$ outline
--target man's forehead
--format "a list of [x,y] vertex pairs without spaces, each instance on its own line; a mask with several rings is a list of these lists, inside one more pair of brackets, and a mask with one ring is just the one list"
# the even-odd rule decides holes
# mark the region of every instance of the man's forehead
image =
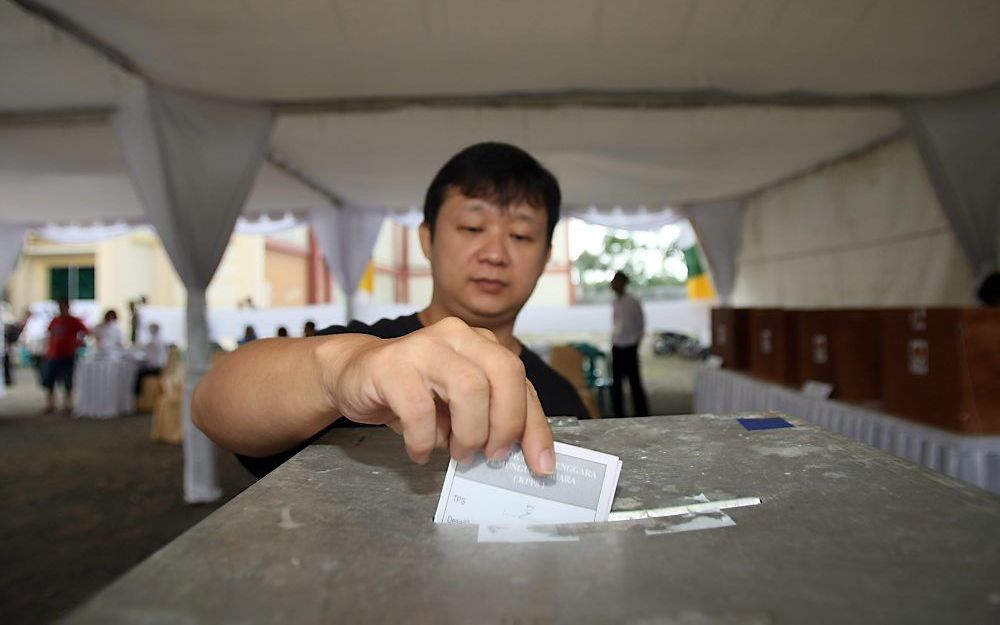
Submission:
[[464,195],[460,190],[451,188],[446,196],[445,204],[453,206],[458,212],[473,213],[484,213],[492,210],[508,214],[516,220],[533,222],[545,219],[547,214],[546,207],[538,207],[523,201],[504,205],[500,205],[487,198],[471,197]]

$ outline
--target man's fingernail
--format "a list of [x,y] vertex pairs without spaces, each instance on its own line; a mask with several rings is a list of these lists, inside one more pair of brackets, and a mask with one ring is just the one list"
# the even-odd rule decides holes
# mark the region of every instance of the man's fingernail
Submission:
[[542,474],[547,475],[552,475],[555,471],[555,460],[554,451],[551,449],[545,449],[540,453],[538,458],[539,462],[539,466]]
[[463,465],[467,465],[472,463],[475,458],[475,452],[470,452],[463,456],[458,459],[458,463]]
[[497,461],[506,459],[510,451],[509,447],[505,447],[495,451],[489,456],[491,460]]

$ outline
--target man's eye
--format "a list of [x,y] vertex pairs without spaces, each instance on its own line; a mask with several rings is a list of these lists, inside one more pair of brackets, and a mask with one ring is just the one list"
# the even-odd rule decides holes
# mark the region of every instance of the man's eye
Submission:
[[511,238],[517,241],[528,242],[533,240],[531,236],[527,235],[515,234],[511,234]]
[[474,233],[479,233],[483,231],[483,229],[479,227],[471,226],[460,226],[458,230]]

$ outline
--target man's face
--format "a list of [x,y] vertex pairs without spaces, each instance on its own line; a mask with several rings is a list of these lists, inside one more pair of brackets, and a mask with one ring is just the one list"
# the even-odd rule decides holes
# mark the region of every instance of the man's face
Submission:
[[438,214],[433,240],[427,224],[420,226],[420,237],[423,250],[431,265],[434,284],[434,300],[450,314],[457,316],[473,326],[491,328],[513,321],[532,293],[550,255],[551,249],[547,241],[547,214],[545,209],[523,204],[500,207],[487,200],[468,197],[452,188],[447,194]]

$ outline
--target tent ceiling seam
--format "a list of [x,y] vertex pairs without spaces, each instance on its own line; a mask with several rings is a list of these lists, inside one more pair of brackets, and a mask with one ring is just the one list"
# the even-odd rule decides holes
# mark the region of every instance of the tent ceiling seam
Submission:
[[884,238],[854,243],[807,250],[794,251],[740,260],[738,265],[749,266],[778,262],[785,262],[805,257],[826,256],[889,245],[900,244],[953,232],[947,224],[917,231]]
[[327,187],[308,175],[273,148],[269,148],[266,152],[265,157],[266,161],[280,172],[296,182],[327,199],[333,206],[343,206],[343,201],[339,196]]
[[140,76],[144,76],[137,63],[121,51],[100,38],[77,22],[56,10],[34,0],[10,0],[24,10],[42,19],[105,57],[112,63],[124,71]]
[[865,156],[884,146],[908,136],[908,130],[904,125],[889,134],[871,141],[858,148],[815,164],[801,170],[775,180],[743,194],[719,199],[740,199],[749,200],[760,196],[778,187],[821,171]]
[[496,108],[539,109],[568,107],[608,109],[684,109],[769,106],[795,108],[875,107],[900,108],[904,103],[930,101],[986,92],[1000,87],[999,82],[967,90],[930,95],[867,93],[842,95],[818,92],[791,91],[759,94],[736,92],[719,89],[693,90],[604,90],[585,89],[550,91],[447,95],[439,94],[354,97],[307,100],[273,100],[268,103],[280,114],[384,112],[412,108],[448,109],[465,108]]

